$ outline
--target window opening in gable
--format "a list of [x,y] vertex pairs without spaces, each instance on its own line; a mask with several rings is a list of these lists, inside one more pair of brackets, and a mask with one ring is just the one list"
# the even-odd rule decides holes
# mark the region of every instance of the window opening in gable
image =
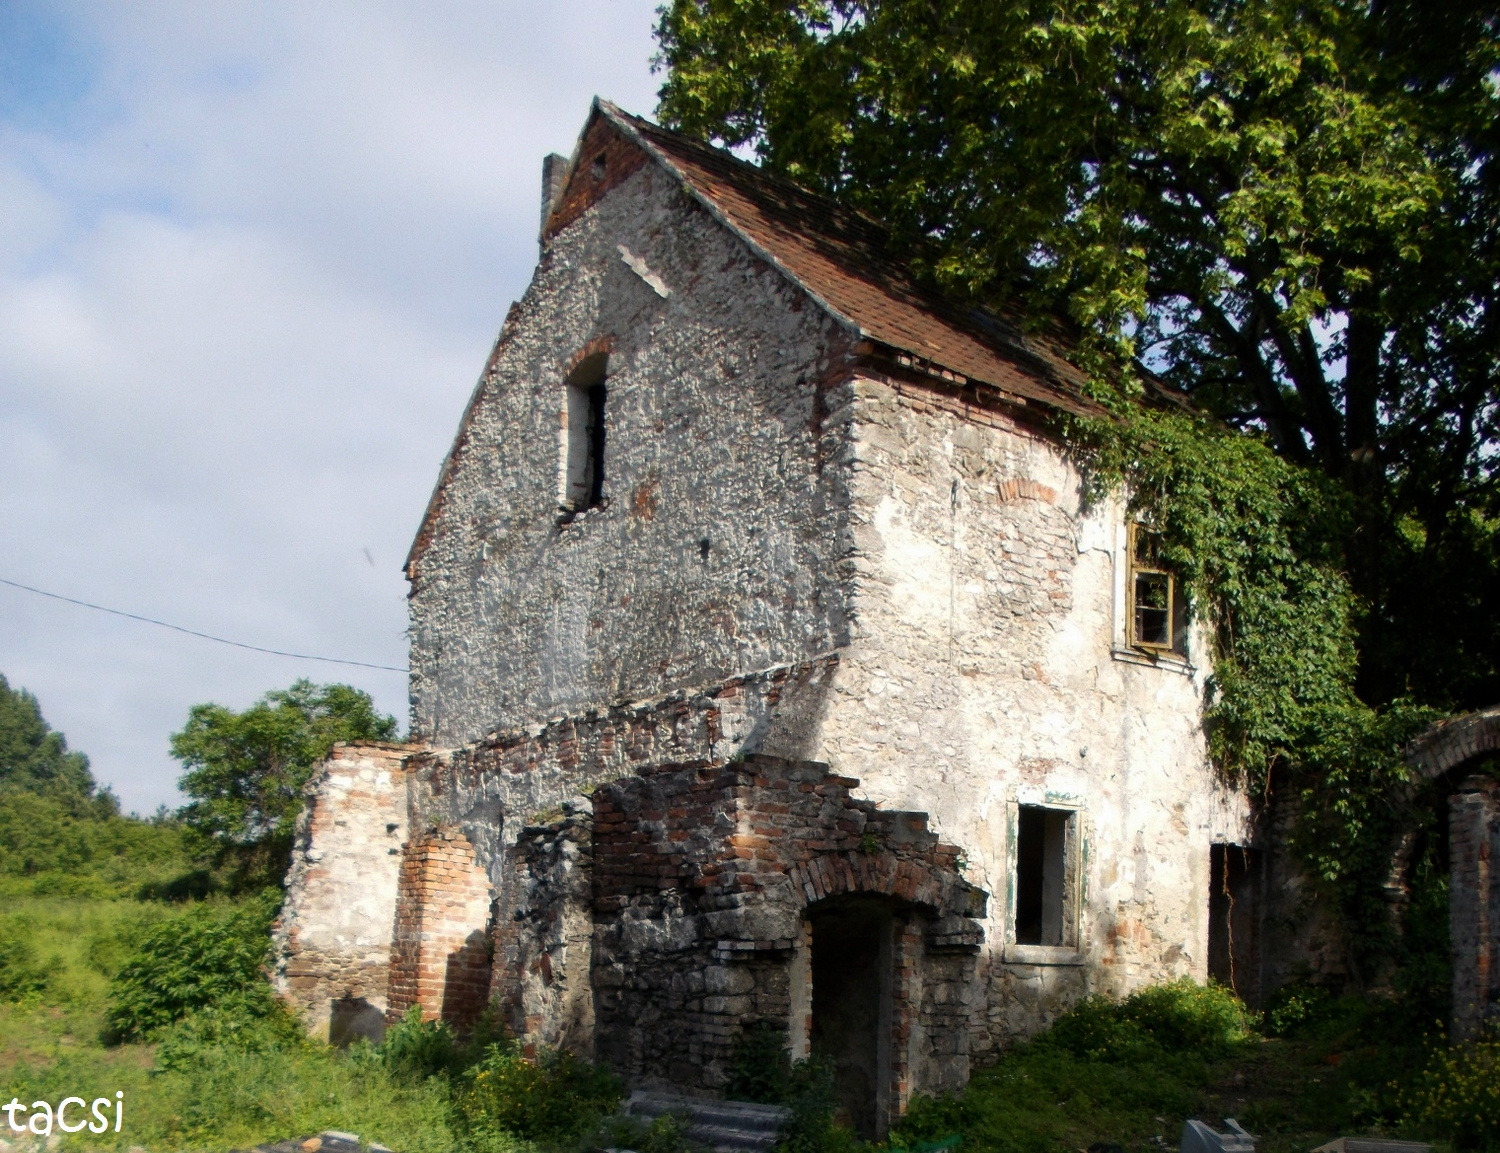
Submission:
[[1015,880],[1016,903],[1014,928],[1016,944],[1024,945],[1063,946],[1071,943],[1067,940],[1071,919],[1069,906],[1068,861],[1074,812],[1070,811],[1022,804],[1018,810]]
[[1162,534],[1145,525],[1131,524],[1129,536],[1130,643],[1135,647],[1166,652],[1185,653],[1187,625],[1185,604],[1181,598],[1175,576],[1162,559]]
[[606,379],[607,353],[587,357],[569,376],[565,385],[565,397],[561,506],[565,513],[577,513],[602,504],[603,496],[606,432]]

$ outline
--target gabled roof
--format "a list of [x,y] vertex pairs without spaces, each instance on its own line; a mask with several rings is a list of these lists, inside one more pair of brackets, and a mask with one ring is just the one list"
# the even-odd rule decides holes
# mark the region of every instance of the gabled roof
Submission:
[[[987,310],[964,308],[916,282],[904,264],[891,255],[887,230],[876,220],[720,150],[631,115],[605,100],[596,98],[543,231],[544,241],[567,227],[612,188],[651,161],[670,171],[709,213],[826,310],[861,335],[877,361],[888,360],[942,385],[988,385],[1003,403],[1097,416],[1104,411],[1085,394],[1083,374],[1050,342]],[[444,492],[467,442],[470,421],[489,370],[488,364],[471,398],[406,561],[408,569],[429,540],[442,507]],[[591,172],[596,158],[606,158],[602,179]],[[489,362],[496,360],[507,334],[504,329]]]
[[[1084,377],[1050,343],[989,312],[961,307],[919,284],[890,252],[887,230],[878,221],[722,151],[631,115],[598,99],[580,141],[587,140],[596,121],[602,117],[680,179],[686,188],[731,231],[866,339],[912,357],[924,368],[937,368],[1033,402],[1078,415],[1101,413],[1083,390]],[[580,157],[575,155],[568,184],[579,178]],[[548,232],[571,216],[568,212],[549,219]]]

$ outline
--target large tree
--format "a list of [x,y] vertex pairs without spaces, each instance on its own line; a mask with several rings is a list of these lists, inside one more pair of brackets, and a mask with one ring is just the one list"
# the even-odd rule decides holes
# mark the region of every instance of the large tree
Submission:
[[213,703],[192,706],[184,729],[171,737],[171,754],[186,767],[178,786],[190,800],[178,813],[183,822],[214,847],[220,860],[233,864],[243,885],[281,880],[296,818],[302,807],[302,790],[315,766],[338,741],[391,740],[398,734],[395,719],[378,713],[369,694],[344,684],[316,685],[304,679],[283,690],[273,690],[241,713]]
[[1500,383],[1500,180],[1493,157],[1500,134],[1500,25],[1493,3],[1326,0],[671,0],[661,15],[662,118],[699,136],[753,151],[762,163],[881,217],[916,267],[952,292],[1072,323],[1103,390],[1152,371],[1182,389],[1199,409],[1265,440],[1289,463],[1330,479],[1329,500],[1342,503],[1336,564],[1348,574],[1358,604],[1360,696],[1374,705],[1407,696],[1448,709],[1500,701],[1500,568],[1495,440]]

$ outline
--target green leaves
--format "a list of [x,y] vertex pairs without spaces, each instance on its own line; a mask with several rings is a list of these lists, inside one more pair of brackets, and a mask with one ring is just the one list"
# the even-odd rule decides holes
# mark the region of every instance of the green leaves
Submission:
[[[1440,711],[1487,706],[1500,696],[1500,320],[1499,22],[1480,0],[1440,5],[1312,0],[671,0],[659,22],[662,119],[700,137],[753,147],[761,162],[888,221],[898,253],[948,292],[1075,326],[1075,358],[1116,421],[1069,431],[1100,489],[1121,485],[1166,534],[1171,558],[1212,634],[1213,684],[1205,718],[1211,754],[1225,774],[1264,795],[1275,777],[1304,802],[1300,843],[1356,922],[1363,923],[1400,805],[1400,743]],[[1139,405],[1146,369],[1181,389],[1213,423]]]
[[171,737],[171,754],[187,767],[178,785],[191,800],[179,813],[186,824],[220,845],[252,846],[286,835],[301,806],[301,792],[315,763],[326,756],[336,742],[393,739],[397,733],[395,718],[378,714],[369,695],[344,684],[318,686],[301,679],[287,689],[273,691],[241,714],[216,704],[193,705],[184,729]]
[[20,790],[55,799],[79,813],[111,814],[119,809],[111,793],[98,791],[85,754],[69,751],[63,735],[52,730],[43,718],[36,698],[26,690],[14,691],[0,674],[0,791]]
[[278,1008],[263,972],[271,944],[268,928],[280,904],[279,890],[242,903],[205,902],[148,930],[111,982],[107,1027],[114,1040],[147,1040],[195,1011],[212,1009],[222,1014],[252,1018],[270,1017]]

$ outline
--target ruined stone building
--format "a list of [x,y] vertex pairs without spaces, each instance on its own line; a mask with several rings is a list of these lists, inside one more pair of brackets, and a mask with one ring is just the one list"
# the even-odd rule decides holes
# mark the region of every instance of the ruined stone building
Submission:
[[1212,972],[1252,996],[1259,977],[1248,805],[1215,781],[1201,728],[1205,654],[1151,533],[1112,499],[1091,503],[1056,429],[1058,418],[1093,410],[1059,343],[929,295],[889,256],[879,227],[781,179],[598,102],[572,158],[545,165],[541,258],[526,294],[511,310],[462,419],[409,557],[412,744],[340,747],[315,779],[293,866],[277,964],[279,987],[334,1039],[371,1030],[414,1005],[463,1026],[494,998],[518,1035],[607,1060],[633,1086],[720,1093],[736,1036],[753,1023],[785,1032],[794,1055],[827,1054],[852,1121],[880,1134],[913,1092],[959,1088],[973,1066],[1086,995]]

